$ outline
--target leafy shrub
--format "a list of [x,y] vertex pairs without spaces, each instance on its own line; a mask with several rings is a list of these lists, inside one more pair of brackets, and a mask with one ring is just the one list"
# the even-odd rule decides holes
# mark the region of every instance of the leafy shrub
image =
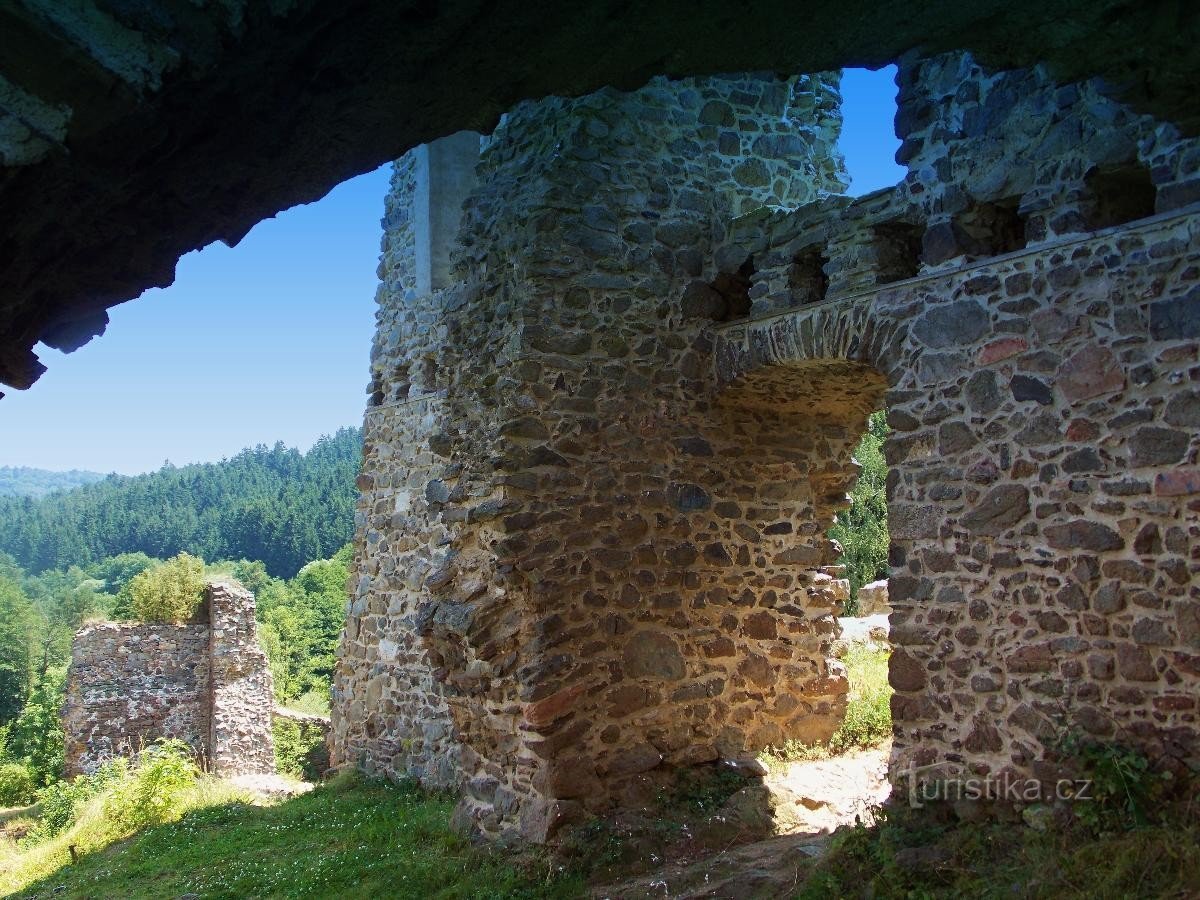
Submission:
[[1160,806],[1173,779],[1169,772],[1155,770],[1146,756],[1138,750],[1116,743],[1105,743],[1070,735],[1059,742],[1059,748],[1071,761],[1082,777],[1090,782],[1088,798],[1072,804],[1078,820],[1098,834],[1115,833],[1149,825],[1153,812]]
[[25,765],[17,763],[0,764],[0,807],[11,807],[24,806],[32,803],[35,797],[36,791],[33,775]]
[[276,717],[273,723],[273,730],[276,767],[281,774],[308,781],[319,781],[329,766],[330,762],[324,739],[324,729],[318,724]]
[[104,802],[104,813],[118,829],[131,832],[148,825],[159,824],[171,818],[181,808],[184,793],[195,785],[200,773],[191,756],[190,748],[182,741],[168,740],[151,746],[142,752],[136,768],[130,776],[117,781]]
[[203,560],[185,553],[181,553],[162,564],[146,570],[135,576],[129,583],[131,611],[135,618],[145,622],[159,622],[182,623],[191,620],[197,613],[202,603],[205,584]]
[[41,817],[36,827],[30,831],[26,839],[28,844],[37,844],[49,839],[70,827],[87,801],[101,794],[114,784],[127,777],[128,765],[125,759],[116,759],[102,765],[94,774],[78,776],[71,781],[56,782],[38,791],[37,798],[41,808]]
[[50,669],[36,681],[19,715],[5,729],[5,754],[9,760],[21,762],[31,773],[36,785],[47,785],[61,778],[64,759],[64,736],[61,723],[60,713],[65,693],[67,665],[61,665]]

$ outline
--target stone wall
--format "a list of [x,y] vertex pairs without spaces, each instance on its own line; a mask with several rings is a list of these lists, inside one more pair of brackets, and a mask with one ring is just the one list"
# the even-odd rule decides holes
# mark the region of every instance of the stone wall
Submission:
[[[517,827],[540,840],[563,818],[654,787],[646,773],[664,762],[694,762],[739,754],[799,727],[815,739],[837,727],[846,689],[840,664],[826,661],[839,585],[814,567],[832,563],[836,552],[810,522],[807,506],[840,502],[850,470],[827,471],[818,493],[796,459],[832,455],[858,438],[856,428],[814,427],[809,448],[792,447],[780,434],[775,450],[751,456],[748,441],[764,430],[754,413],[733,412],[717,422],[704,388],[709,347],[673,300],[693,277],[717,277],[710,250],[731,217],[766,203],[793,207],[842,187],[835,78],[742,78],[656,82],[631,95],[609,91],[576,100],[553,99],[515,109],[486,144],[460,235],[457,285],[424,298],[411,289],[410,160],[400,161],[388,206],[371,406],[367,413],[355,591],[335,682],[334,761],[417,775],[432,784],[467,786],[461,819],[491,833]],[[692,302],[727,315],[748,309],[746,273],[735,272]],[[776,604],[795,610],[785,638],[767,608]],[[730,577],[755,557],[768,569],[749,581]]]
[[206,746],[210,725],[209,706],[208,627],[204,625],[100,624],[86,626],[75,635],[63,717],[67,777],[96,770],[106,759],[134,754],[158,737],[176,737],[199,749]]
[[489,834],[545,839],[564,823],[651,795],[672,767],[738,757],[787,739],[822,740],[841,722],[845,673],[830,653],[844,592],[825,533],[857,473],[850,454],[871,412],[886,405],[895,434],[889,442],[896,751],[894,777],[917,765],[944,777],[997,772],[1041,779],[1054,769],[1053,739],[1071,729],[1130,739],[1177,763],[1195,762],[1197,648],[1191,495],[1196,488],[1192,372],[1197,363],[1196,215],[1185,203],[1200,157],[1171,127],[1129,113],[1088,85],[1060,87],[1038,70],[991,74],[960,54],[904,62],[897,125],[910,173],[899,187],[856,200],[841,197],[836,82],[828,77],[654,82],[644,90],[522,105],[485,142],[454,255],[458,283],[424,297],[414,289],[411,159],[399,161],[388,202],[351,609],[334,684],[333,760],[463,789],[458,823]]
[[94,771],[109,758],[132,755],[161,737],[178,739],[187,743],[210,771],[225,775],[274,773],[271,721],[273,689],[265,655],[256,642],[253,595],[242,588],[217,582],[206,588],[207,624],[130,624],[102,623],[83,627],[75,636],[63,715],[67,777]]
[[[738,390],[766,394],[766,402],[784,402],[810,386],[809,372],[819,359],[861,364],[885,375],[892,438],[888,442],[893,662],[894,777],[957,778],[987,774],[1012,780],[1052,780],[1060,774],[1055,742],[1071,733],[1135,744],[1181,772],[1200,763],[1196,695],[1200,667],[1195,544],[1198,521],[1197,367],[1200,332],[1200,218],[1192,201],[1200,148],[1165,125],[1134,115],[1098,95],[1093,85],[1059,87],[1037,72],[983,73],[963,54],[903,66],[898,124],[911,173],[898,188],[853,202],[759,216],[730,230],[732,246],[755,259],[753,324],[723,326],[716,347],[718,376]],[[823,258],[829,285],[820,297],[795,271],[815,254]],[[907,274],[894,267],[897,225],[909,229]]]

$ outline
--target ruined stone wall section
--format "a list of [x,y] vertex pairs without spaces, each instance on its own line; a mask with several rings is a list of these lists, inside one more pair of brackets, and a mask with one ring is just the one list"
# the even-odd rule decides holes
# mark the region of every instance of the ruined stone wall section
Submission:
[[210,613],[209,652],[211,703],[211,728],[208,753],[213,772],[227,776],[273,774],[275,769],[272,721],[274,702],[273,682],[267,657],[257,640],[254,595],[242,587],[225,583],[214,583],[207,588]]
[[1200,216],[1195,212],[1160,217],[804,310],[725,330],[717,340],[720,377],[742,392],[816,358],[842,358],[873,366],[888,376],[891,560],[893,718],[896,722],[892,779],[991,775],[1050,781],[1061,776],[1056,742],[1071,733],[1138,745],[1167,767],[1194,767],[1200,759],[1200,599],[1195,545],[1200,532],[1200,392]]
[[[334,760],[466,787],[459,821],[492,834],[516,828],[538,840],[585,806],[602,807],[624,791],[652,791],[659,763],[712,760],[776,741],[803,722],[814,737],[836,728],[845,689],[844,675],[827,658],[839,596],[827,567],[836,553],[813,523],[813,509],[843,502],[854,426],[792,421],[785,440],[777,415],[738,409],[714,418],[708,409],[705,322],[680,311],[672,301],[691,278],[714,278],[713,250],[729,217],[764,204],[794,207],[842,188],[835,78],[740,78],[653,82],[642,91],[528,103],[511,113],[486,145],[461,235],[460,284],[427,298],[404,299],[405,234],[385,234],[373,387],[377,405],[367,411],[357,580],[335,685]],[[746,288],[726,283],[711,303],[737,306]],[[844,472],[827,472],[829,456],[842,456]]]
[[750,318],[757,318],[800,305],[862,293],[924,273],[949,269],[1176,210],[1200,200],[1200,140],[1183,138],[1175,127],[1133,112],[1107,96],[1099,83],[1059,85],[1040,69],[987,72],[966,52],[900,61],[895,129],[903,142],[896,159],[909,168],[899,185],[860,198],[826,197],[798,211],[759,209],[733,220],[715,257],[719,271],[730,273],[747,257],[754,257]]
[[207,746],[210,724],[208,651],[209,629],[207,625],[136,625],[105,623],[86,626],[75,635],[63,714],[66,778],[94,771],[107,759],[134,754],[160,737],[177,737],[199,750]]
[[256,641],[253,595],[239,587],[215,583],[206,590],[210,624],[130,624],[104,623],[86,626],[75,635],[62,717],[65,736],[65,776],[94,772],[106,759],[133,755],[162,737],[186,742],[210,770],[223,775],[274,773],[274,754],[270,717],[274,693],[266,657]]
[[412,184],[410,161],[398,162],[387,219],[358,526],[357,578],[334,690],[334,760],[463,789],[456,822],[487,834],[546,839],[559,826],[614,803],[641,804],[672,767],[738,756],[787,739],[822,740],[841,720],[846,680],[829,653],[841,597],[826,531],[856,475],[851,449],[885,398],[896,434],[889,445],[897,778],[914,765],[945,774],[1052,775],[1055,739],[1068,730],[1132,739],[1170,761],[1196,759],[1196,566],[1197,416],[1196,217],[1179,212],[1200,164],[1195,144],[1108,101],[1095,85],[1057,87],[1040,72],[983,73],[962,53],[902,65],[899,126],[910,173],[898,187],[853,201],[840,196],[835,89],[829,78],[656,81],[643,90],[521,105],[484,144],[477,188],[465,207],[453,287],[418,297],[408,278],[413,236],[402,211]]
[[978,221],[981,204],[1011,204],[1024,223],[1024,242],[1031,245],[1120,223],[1105,218],[1169,212],[1200,199],[1200,141],[1183,139],[1177,128],[1133,111],[1105,94],[1105,86],[1094,81],[1060,86],[1041,68],[991,72],[982,68],[967,52],[956,52],[924,60],[911,58],[900,64],[896,129],[903,142],[896,159],[910,169],[903,187],[909,202],[929,218],[924,250],[927,266],[965,255],[977,258],[993,255],[977,240],[980,228],[986,231],[989,223]]
[[[1197,533],[1196,404],[1200,224],[1194,203],[1200,145],[1105,98],[1097,85],[1056,86],[1039,71],[984,73],[963,53],[902,65],[900,130],[910,173],[899,187],[855,201],[827,200],[799,210],[745,217],[730,229],[728,255],[754,254],[752,326],[727,328],[716,343],[717,369],[739,396],[754,394],[766,407],[790,397],[798,371],[825,358],[853,361],[886,374],[892,438],[888,446],[890,508],[896,736],[892,778],[972,775],[1054,779],[1058,740],[1071,733],[1138,744],[1168,766],[1196,765],[1200,745],[1196,700],[1199,642],[1194,544]],[[980,242],[974,211],[993,201],[1007,201],[1025,229],[1021,245]],[[879,228],[897,223],[914,225],[916,267],[902,277],[884,271]],[[1116,211],[1129,218],[1100,228],[1094,173],[1124,172],[1108,200],[1120,207],[1133,184],[1137,201]],[[826,293],[816,297],[796,266],[815,246],[825,258]]]

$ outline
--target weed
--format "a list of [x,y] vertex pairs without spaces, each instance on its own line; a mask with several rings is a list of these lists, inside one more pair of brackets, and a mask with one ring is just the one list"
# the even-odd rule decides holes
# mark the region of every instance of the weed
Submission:
[[1155,770],[1146,756],[1137,750],[1118,743],[1101,742],[1070,734],[1058,743],[1057,748],[1081,777],[1091,783],[1087,802],[1075,803],[1072,808],[1077,818],[1096,833],[1112,833],[1150,824],[1153,810],[1158,808],[1172,782],[1171,772]]
[[845,719],[826,744],[808,744],[793,740],[764,752],[759,758],[770,770],[778,772],[792,762],[823,759],[874,746],[892,736],[890,701],[892,690],[888,682],[888,660],[891,653],[853,642],[841,661],[846,665],[850,689]]

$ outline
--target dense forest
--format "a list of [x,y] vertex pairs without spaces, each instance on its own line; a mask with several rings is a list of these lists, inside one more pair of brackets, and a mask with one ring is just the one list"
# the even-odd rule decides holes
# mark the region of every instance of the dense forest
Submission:
[[10,555],[18,566],[33,574],[74,566],[85,567],[119,554],[142,553],[162,560],[183,551],[207,559],[248,559],[260,561],[269,576],[291,578],[310,560],[328,557],[350,540],[361,451],[361,430],[345,427],[331,437],[321,437],[307,454],[278,444],[248,449],[222,462],[175,467],[169,464],[151,474],[132,476],[111,475],[94,483],[41,497],[0,497],[0,550]]
[[78,470],[62,471],[50,471],[36,468],[0,466],[0,497],[23,496],[38,498],[53,492],[70,489],[102,480],[105,476],[99,473]]

